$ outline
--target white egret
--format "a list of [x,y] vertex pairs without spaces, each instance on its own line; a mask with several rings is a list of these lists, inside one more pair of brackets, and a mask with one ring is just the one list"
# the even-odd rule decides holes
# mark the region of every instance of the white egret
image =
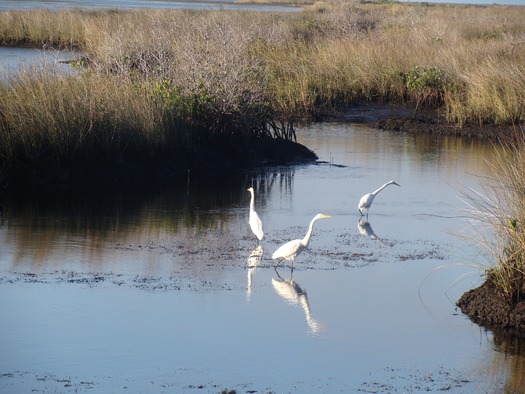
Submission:
[[303,250],[307,249],[313,232],[313,226],[315,222],[319,219],[324,218],[331,218],[331,216],[322,214],[318,214],[311,220],[308,231],[306,235],[303,239],[298,239],[290,241],[279,247],[272,255],[272,259],[280,259],[276,264],[277,267],[283,260],[291,260],[291,267],[293,270],[293,263],[297,255],[299,255]]
[[362,217],[363,216],[365,211],[367,216],[368,216],[368,211],[373,202],[376,195],[386,187],[392,184],[395,185],[400,186],[399,184],[394,181],[389,181],[376,190],[372,192],[365,195],[360,199],[358,207],[359,211]]
[[249,223],[252,231],[259,241],[261,241],[264,235],[263,230],[262,221],[257,213],[254,208],[254,190],[252,186],[246,190],[250,192],[251,196],[250,204]]

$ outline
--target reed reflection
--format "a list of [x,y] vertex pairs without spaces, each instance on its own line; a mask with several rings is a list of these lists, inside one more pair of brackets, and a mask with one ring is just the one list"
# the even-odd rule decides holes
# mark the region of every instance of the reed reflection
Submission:
[[[221,239],[228,238],[230,244],[243,241],[238,233],[231,232],[233,222],[241,218],[231,213],[238,207],[246,207],[247,187],[254,186],[258,191],[258,204],[263,210],[270,195],[275,192],[290,195],[292,186],[294,169],[285,167],[258,171],[234,173],[227,177],[190,178],[187,182],[161,187],[146,187],[140,190],[104,191],[83,194],[61,193],[37,194],[14,194],[2,196],[3,214],[1,218],[3,226],[0,236],[0,250],[6,251],[1,257],[0,266],[14,266],[28,263],[37,268],[47,265],[60,265],[64,260],[102,264],[113,260],[111,255],[114,245],[123,245],[135,250],[153,245],[149,250],[178,255],[177,247],[187,252],[187,257],[202,261],[202,255],[206,253],[216,255],[225,246]],[[149,253],[147,259],[155,260],[154,253]]]
[[[488,377],[499,387],[506,393],[523,393],[525,386],[525,338],[513,332],[503,329],[492,329],[494,348],[493,358],[487,360],[489,363],[482,365],[483,372]],[[501,385],[502,381],[505,384]]]
[[261,261],[263,253],[263,249],[262,245],[258,245],[255,249],[251,251],[247,260],[246,269],[247,267],[247,279],[246,296],[246,300],[250,302],[252,287],[252,277],[256,269]]
[[291,269],[290,279],[283,279],[280,275],[276,268],[274,269],[279,279],[272,278],[272,284],[277,294],[285,300],[289,305],[299,305],[303,310],[310,333],[317,334],[323,329],[323,325],[313,318],[311,312],[307,292],[296,282],[292,278],[293,273]]

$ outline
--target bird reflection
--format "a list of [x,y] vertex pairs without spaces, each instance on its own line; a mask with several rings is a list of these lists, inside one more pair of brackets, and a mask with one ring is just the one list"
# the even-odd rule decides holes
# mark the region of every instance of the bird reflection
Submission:
[[248,302],[251,296],[252,282],[252,277],[255,270],[260,262],[262,258],[263,253],[263,249],[261,245],[258,245],[255,249],[251,251],[249,256],[247,260],[247,277],[246,298]]
[[365,217],[361,217],[359,221],[358,222],[358,229],[360,233],[361,234],[365,236],[369,237],[372,239],[378,239],[377,235],[374,232],[369,222]]
[[318,334],[321,330],[321,324],[312,317],[306,291],[303,290],[298,283],[291,279],[283,279],[278,272],[276,268],[275,270],[279,278],[278,279],[272,278],[272,284],[277,294],[290,304],[296,305],[300,305],[304,311],[307,323],[310,329],[311,333]]

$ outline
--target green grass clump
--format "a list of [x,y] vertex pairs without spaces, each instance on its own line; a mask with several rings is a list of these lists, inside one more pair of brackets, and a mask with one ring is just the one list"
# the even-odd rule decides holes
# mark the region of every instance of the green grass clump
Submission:
[[484,194],[479,193],[475,196],[469,196],[477,230],[476,240],[488,253],[488,258],[493,264],[487,270],[487,278],[510,304],[514,305],[525,298],[525,145],[525,137],[522,131],[517,133],[516,138],[506,141],[497,152],[492,169],[493,176],[489,180]]

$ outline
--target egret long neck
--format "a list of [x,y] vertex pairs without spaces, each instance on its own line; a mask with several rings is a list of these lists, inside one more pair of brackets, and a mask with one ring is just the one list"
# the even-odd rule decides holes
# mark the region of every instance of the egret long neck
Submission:
[[254,210],[254,194],[251,190],[250,192],[251,196],[250,205],[250,212],[253,212]]
[[308,231],[306,235],[303,239],[302,242],[307,249],[313,232],[313,226],[315,222],[318,219],[313,219],[310,223]]
[[382,190],[386,187],[392,183],[388,182],[383,185],[378,189],[371,193],[375,196],[376,195]]

